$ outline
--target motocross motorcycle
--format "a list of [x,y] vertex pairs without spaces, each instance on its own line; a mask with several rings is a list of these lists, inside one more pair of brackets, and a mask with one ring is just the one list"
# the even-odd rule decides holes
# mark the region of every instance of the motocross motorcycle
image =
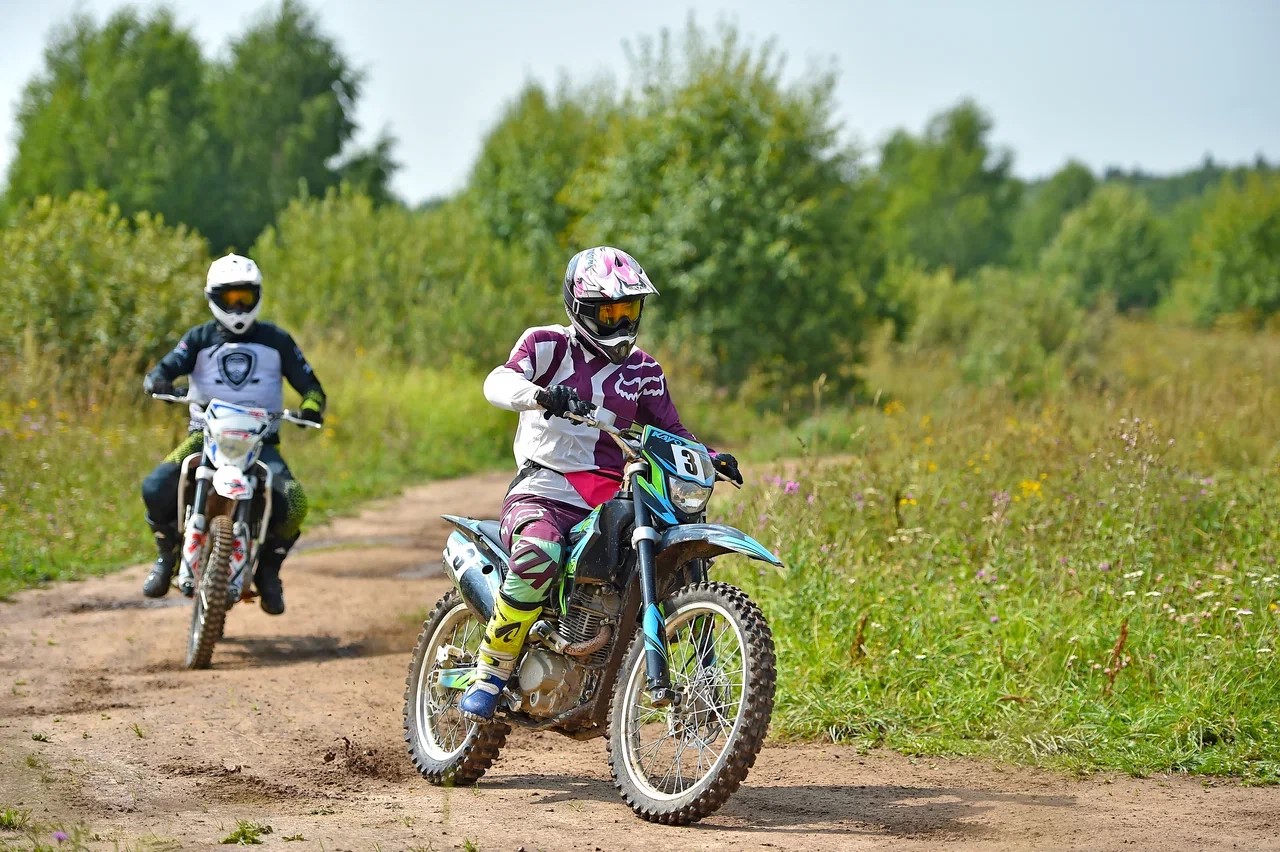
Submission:
[[595,509],[570,532],[566,566],[507,683],[494,722],[479,725],[464,718],[456,705],[473,677],[476,654],[509,564],[496,521],[443,515],[454,526],[443,553],[443,569],[454,585],[425,621],[408,670],[403,718],[410,757],[422,776],[438,786],[475,784],[497,757],[513,725],[533,730],[552,730],[579,740],[606,736],[610,768],[621,797],[644,820],[673,825],[690,824],[716,811],[742,783],[762,746],[773,708],[776,672],[773,638],[761,610],[737,587],[707,580],[712,559],[734,552],[780,567],[781,561],[757,541],[732,527],[705,523],[705,510],[718,475],[706,447],[655,427],[622,431],[588,416],[568,418],[609,433],[624,452],[624,476],[618,495]]
[[[274,412],[213,399],[204,408],[203,447],[182,460],[178,491],[178,517],[183,519],[183,537],[177,580],[179,590],[194,601],[184,666],[190,669],[209,668],[216,643],[222,637],[226,612],[236,602],[254,597],[249,581],[254,575],[272,511],[272,470],[259,459],[265,440],[278,420],[318,429],[321,425],[298,417],[289,411]],[[181,394],[152,394],[153,398],[170,403],[187,404],[191,401]]]

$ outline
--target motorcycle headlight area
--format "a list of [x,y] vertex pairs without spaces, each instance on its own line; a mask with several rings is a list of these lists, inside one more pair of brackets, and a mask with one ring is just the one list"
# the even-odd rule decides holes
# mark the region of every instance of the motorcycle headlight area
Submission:
[[712,493],[712,488],[697,483],[674,479],[669,479],[669,490],[672,502],[679,511],[688,515],[696,514],[702,511],[708,502]]
[[224,430],[218,435],[218,439],[214,447],[215,453],[230,462],[241,462],[237,466],[246,467],[255,460],[257,448],[260,437],[257,432],[238,430]]

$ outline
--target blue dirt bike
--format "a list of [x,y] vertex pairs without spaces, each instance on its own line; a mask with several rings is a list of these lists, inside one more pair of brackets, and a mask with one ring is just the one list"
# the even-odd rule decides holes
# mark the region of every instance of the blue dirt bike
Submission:
[[509,562],[495,522],[444,515],[455,527],[444,550],[443,568],[454,584],[425,621],[408,670],[404,712],[407,749],[420,774],[436,785],[475,784],[497,757],[513,725],[535,730],[553,730],[581,741],[607,735],[610,769],[621,796],[642,819],[672,825],[692,823],[716,811],[745,780],[764,740],[773,707],[776,667],[772,634],[759,608],[737,587],[707,579],[714,557],[735,552],[781,567],[781,561],[753,538],[731,527],[705,523],[705,511],[717,477],[706,447],[652,426],[622,432],[591,417],[569,418],[609,433],[622,449],[626,463],[620,491],[571,530],[567,564],[508,681],[494,722],[480,725],[463,718],[456,705],[473,675],[476,654]]

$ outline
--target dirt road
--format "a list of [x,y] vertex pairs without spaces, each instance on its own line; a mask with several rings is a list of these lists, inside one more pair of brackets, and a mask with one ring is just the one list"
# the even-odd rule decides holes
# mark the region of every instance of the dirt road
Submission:
[[[476,789],[438,790],[417,777],[405,753],[400,720],[405,670],[422,614],[447,587],[437,568],[445,531],[440,512],[489,515],[496,511],[506,476],[482,476],[415,488],[358,516],[310,531],[284,571],[289,612],[274,619],[247,605],[232,610],[211,671],[187,672],[180,667],[188,619],[187,602],[177,595],[155,603],[141,599],[142,565],[108,577],[25,593],[0,606],[0,806],[28,810],[39,824],[84,825],[99,848],[158,849],[215,848],[243,819],[272,826],[263,845],[299,849],[657,850],[802,849],[1280,849],[1280,790],[1179,778],[1069,778],[1058,774],[963,760],[917,759],[821,744],[766,747],[745,785],[721,812],[696,827],[674,829],[642,823],[619,801],[609,779],[602,740],[580,744],[552,734],[514,733],[499,763]],[[0,829],[0,847],[30,848],[29,838]]]

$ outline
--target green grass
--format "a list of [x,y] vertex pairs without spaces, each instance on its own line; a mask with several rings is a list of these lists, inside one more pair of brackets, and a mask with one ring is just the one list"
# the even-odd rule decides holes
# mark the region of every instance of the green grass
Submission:
[[22,810],[11,807],[7,807],[2,811],[0,811],[0,830],[11,831],[23,831],[30,823],[30,811],[23,809]]
[[1275,536],[1280,474],[1280,339],[1199,335],[1128,324],[1109,356],[1113,372],[1107,389],[1071,389],[1051,399],[1021,404],[955,383],[940,364],[881,364],[872,379],[901,392],[879,408],[829,414],[805,426],[810,443],[847,453],[838,461],[815,457],[753,486],[721,511],[777,549],[788,566],[779,572],[742,564],[727,572],[762,604],[778,639],[780,684],[773,735],[886,745],[910,753],[976,754],[1090,770],[1109,767],[1139,774],[1168,770],[1237,775],[1256,783],[1280,782],[1280,544]]
[[269,825],[242,820],[238,820],[236,829],[223,838],[219,843],[230,845],[259,845],[263,842],[260,837],[273,833],[273,828]]

